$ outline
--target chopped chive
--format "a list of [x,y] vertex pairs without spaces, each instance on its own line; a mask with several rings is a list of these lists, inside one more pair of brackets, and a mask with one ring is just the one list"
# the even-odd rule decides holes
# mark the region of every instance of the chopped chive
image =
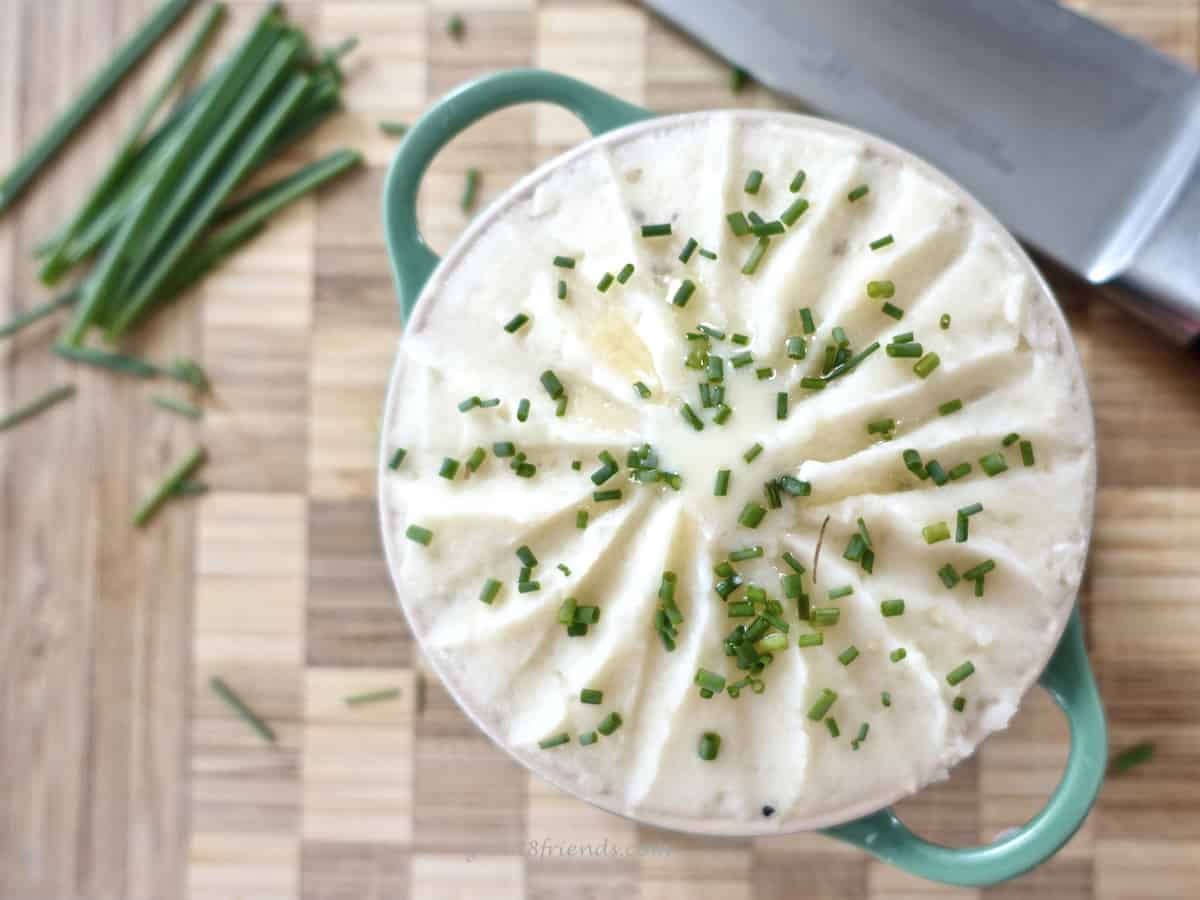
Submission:
[[924,539],[927,544],[931,544],[950,539],[950,533],[949,528],[945,520],[940,522],[932,523],[923,527],[922,532]]
[[572,575],[570,568],[566,564],[562,563],[557,563],[556,568],[562,572],[564,576],[569,577]]
[[948,475],[939,462],[935,459],[931,459],[925,465],[926,471],[935,484],[940,487],[944,485],[949,480]]
[[796,198],[785,210],[780,216],[780,221],[790,229],[809,208],[809,202],[803,198]]
[[874,251],[881,249],[894,243],[894,236],[890,233],[872,241],[869,245],[870,249]]
[[771,380],[775,375],[775,370],[771,367],[763,367],[755,370],[756,378],[759,380]]
[[962,462],[952,467],[947,473],[948,480],[956,480],[970,473],[972,467],[970,463],[966,462]]
[[861,567],[869,574],[873,574],[875,555],[873,550],[869,548],[864,551],[861,563]]
[[578,510],[576,514],[576,528],[580,530],[586,529],[589,518],[589,512],[586,510]]
[[[137,527],[144,527],[172,496],[181,485],[190,480],[195,471],[203,465],[207,458],[204,448],[197,448],[173,469],[145,501],[139,507],[133,517],[133,524]],[[427,544],[432,535],[430,532],[425,532],[428,538],[421,542]]]
[[724,373],[724,360],[719,356],[714,354],[709,356],[705,366],[706,376],[709,382],[718,383],[723,381]]
[[775,480],[764,482],[764,491],[768,501],[768,507],[771,509],[778,509],[782,507],[782,502],[778,485]]
[[540,581],[534,580],[518,581],[518,593],[527,593],[536,592],[541,589]]
[[832,738],[838,738],[840,735],[840,730],[835,718],[831,717],[825,717],[824,723]]
[[406,134],[409,128],[407,124],[403,122],[392,120],[379,121],[378,125],[381,131],[390,136],[402,136]]
[[752,364],[754,360],[752,351],[742,351],[730,357],[730,362],[734,368],[742,368]]
[[894,282],[887,280],[880,281],[868,281],[866,289],[867,296],[872,299],[889,299],[895,296],[895,287]]
[[612,284],[614,280],[614,276],[609,272],[605,272],[599,281],[596,286],[597,290],[602,293],[606,292]]
[[554,267],[569,269],[574,269],[576,265],[576,260],[572,257],[560,255],[556,255],[553,259],[552,263]]
[[921,357],[924,351],[920,343],[912,342],[900,343],[898,344],[893,342],[886,346],[885,351],[888,356],[894,358],[914,358]]
[[1136,767],[1150,761],[1154,754],[1154,745],[1147,741],[1135,745],[1123,751],[1115,756],[1110,764],[1110,771],[1115,774],[1123,774]]
[[0,418],[0,433],[30,419],[60,402],[74,395],[76,388],[72,385],[65,385],[53,389],[39,397],[5,415]]
[[699,253],[702,257],[712,260],[716,260],[718,258],[716,253],[713,252],[704,248],[700,248]]
[[789,189],[791,193],[796,193],[801,189],[806,179],[806,173],[804,169],[799,169],[789,184]]
[[810,496],[812,491],[812,487],[810,482],[800,480],[790,475],[783,475],[777,480],[781,490],[793,497]]
[[943,416],[949,415],[962,409],[963,404],[961,399],[957,398],[946,402],[938,406],[938,413]]
[[883,617],[893,617],[903,615],[905,608],[905,601],[898,598],[896,599],[888,600],[881,602],[881,613]]
[[905,333],[897,334],[891,339],[891,343],[896,344],[912,343],[914,339],[914,333],[910,331]]
[[400,688],[390,688],[360,693],[345,697],[344,702],[349,706],[357,706],[389,701],[399,698],[401,694]]
[[766,236],[760,236],[757,241],[749,256],[741,269],[742,274],[747,275],[751,275],[755,273],[763,258],[770,244],[770,238]]
[[619,272],[617,276],[618,283],[625,284],[635,272],[635,266],[631,263],[626,263]]
[[776,397],[776,420],[786,420],[788,416],[788,396],[787,392],[777,392]]
[[961,508],[957,511],[959,515],[966,517],[972,516],[983,511],[984,507],[981,503],[976,502]]
[[902,319],[905,311],[901,308],[889,302],[885,302],[881,308],[881,311],[886,315],[898,321]]
[[754,226],[762,226],[767,222],[757,212],[752,211],[747,214],[747,217],[751,226],[751,230],[753,231]]
[[641,225],[641,237],[655,237],[670,236],[672,233],[672,225],[669,223]]
[[643,399],[648,399],[652,395],[650,390],[643,382],[639,381],[633,384],[633,386],[638,395]]
[[869,723],[862,723],[857,734],[856,738],[851,741],[852,749],[857,750],[862,743],[866,740],[870,728]]
[[726,680],[724,676],[701,667],[697,671],[694,677],[694,683],[703,688],[710,690],[715,694],[723,691],[725,686]]
[[807,717],[813,721],[821,721],[826,715],[838,697],[837,693],[825,687],[820,693],[817,699],[812,705],[807,713]]
[[1013,432],[1006,435],[1001,442],[1003,447],[1008,447],[1015,443],[1020,439],[1020,434]]
[[681,407],[681,414],[684,419],[694,430],[699,431],[703,430],[704,426],[703,422],[688,403],[684,402]]
[[952,703],[952,706],[955,711],[960,713],[964,711],[966,703],[966,699],[964,695],[960,695],[955,697]]
[[913,370],[920,378],[926,378],[940,365],[940,358],[936,352],[930,352],[921,358],[914,366]]
[[622,498],[622,491],[619,489],[609,489],[607,490],[593,492],[593,498],[594,502],[606,502],[617,501]]
[[551,749],[564,744],[569,743],[570,739],[569,735],[565,732],[540,740],[538,746],[542,749]]
[[539,564],[538,560],[528,545],[523,545],[516,550],[515,554],[524,565],[532,569]]
[[780,577],[781,585],[781,589],[785,597],[789,599],[799,599],[803,594],[803,576],[798,573],[789,573]]
[[467,469],[472,473],[476,471],[483,462],[486,457],[486,450],[482,447],[477,447],[468,458],[466,462]]
[[573,460],[571,463],[571,469],[574,471],[581,471],[582,467],[582,460]]
[[467,398],[459,403],[457,407],[460,412],[467,412],[479,406],[481,402],[480,396],[475,395]]
[[737,562],[755,558],[761,558],[764,554],[764,548],[760,545],[756,545],[733,551],[728,555],[731,562]]
[[518,421],[524,423],[528,418],[530,410],[530,402],[527,398],[523,398],[519,401],[516,413],[516,417]]
[[568,404],[568,395],[564,395],[559,398],[556,404],[555,413],[556,417],[563,417],[565,416]]
[[952,588],[958,584],[961,579],[951,563],[947,563],[936,572],[946,588]]
[[726,334],[724,331],[708,324],[702,323],[697,326],[698,331],[708,337],[718,340],[725,340]]
[[816,626],[829,627],[837,625],[840,620],[841,609],[834,607],[817,607],[811,609],[809,618],[812,625]]
[[486,400],[482,400],[479,404],[479,408],[493,408],[499,406],[502,401],[498,398],[493,398]]
[[214,692],[234,710],[237,714],[241,718],[265,740],[274,744],[278,738],[272,728],[242,700],[242,699],[221,677],[215,676],[210,679],[210,686]]
[[829,589],[827,597],[831,600],[839,599],[854,594],[854,589],[851,584],[844,585]]
[[407,450],[401,447],[396,449],[390,458],[388,464],[389,469],[395,471],[399,468],[407,454]]
[[1031,442],[1027,440],[1023,440],[1019,442],[1019,447],[1022,460],[1024,466],[1029,467],[1035,465],[1035,459],[1033,446]]
[[727,560],[717,564],[713,567],[713,571],[718,577],[725,578],[735,575],[735,571],[732,565]]
[[1003,454],[996,452],[980,458],[979,462],[980,466],[990,478],[1007,471],[1008,466]]
[[494,455],[499,458],[506,458],[513,457],[515,453],[515,445],[511,442],[506,441],[493,443],[492,447]]
[[744,69],[735,66],[730,69],[730,90],[735,93],[740,92],[750,82],[750,76]]
[[718,405],[716,414],[714,416],[713,420],[715,424],[722,425],[728,420],[732,413],[732,408],[723,403]]
[[721,743],[721,739],[720,735],[714,732],[709,731],[702,734],[697,747],[697,752],[700,759],[706,761],[712,761],[716,759],[719,753]]
[[601,705],[603,698],[603,694],[600,690],[584,688],[580,693],[580,702],[593,705]]
[[696,286],[694,282],[689,279],[684,279],[680,284],[672,300],[673,305],[680,307],[686,306],[695,290]]
[[447,34],[457,41],[461,41],[465,35],[466,27],[463,18],[457,14],[453,14],[447,21],[446,28]]
[[816,329],[814,319],[810,308],[805,307],[800,309],[799,313],[801,320],[803,330],[805,334],[810,334],[814,333]]
[[890,692],[884,690],[881,694],[881,703],[883,707],[890,708],[892,704]]
[[867,548],[861,534],[855,533],[851,538],[843,555],[844,558],[852,562],[859,562],[862,558],[863,554]]
[[760,455],[764,448],[762,444],[757,442],[743,453],[743,458],[746,463],[750,463]]
[[902,647],[896,649],[889,654],[889,658],[892,663],[897,663],[905,659],[907,655],[906,649]]
[[824,632],[811,632],[799,635],[798,642],[798,646],[802,648],[823,645],[824,641]]
[[870,189],[868,185],[862,184],[849,191],[848,198],[849,202],[855,202],[868,194]]
[[753,195],[758,193],[763,180],[763,174],[760,170],[754,169],[749,172],[744,184],[744,189],[745,193]]
[[985,589],[985,577],[981,575],[974,579],[974,596],[983,598]]
[[432,531],[419,525],[414,524],[407,527],[405,535],[408,539],[425,546],[429,546],[434,536]]
[[911,472],[923,480],[929,476],[922,464],[919,452],[914,449],[906,449],[902,454],[902,458],[906,467]]
[[941,330],[949,330],[951,323],[951,316],[948,314],[943,314],[940,318],[939,323]]
[[540,381],[551,398],[555,400],[559,399],[565,391],[564,387],[553,371],[548,369],[543,372],[540,377]]
[[756,649],[763,653],[772,653],[781,651],[786,649],[788,645],[786,633],[774,632],[762,638],[756,645]]
[[744,346],[750,344],[750,337],[746,335],[738,333],[736,333],[731,336],[731,340],[735,345]]
[[807,352],[807,345],[805,339],[800,336],[791,336],[786,339],[785,347],[788,358],[796,360],[801,360],[805,359]]
[[593,730],[580,734],[578,738],[579,744],[582,746],[588,746],[597,743],[598,739],[597,733]]
[[518,477],[527,478],[533,477],[536,473],[536,466],[525,462],[522,462],[513,469]]
[[956,686],[969,677],[975,672],[975,667],[970,661],[966,661],[947,674],[946,679],[947,683],[951,686]]
[[731,470],[727,469],[720,469],[717,473],[714,488],[714,496],[718,496],[723,497],[727,495],[729,483],[731,475]]
[[557,619],[560,624],[567,625],[571,624],[574,620],[577,603],[576,598],[572,597],[565,597],[559,607],[557,615]]
[[460,465],[459,461],[449,457],[444,457],[438,472],[439,476],[452,481],[456,476]]
[[623,723],[622,717],[616,712],[610,712],[598,725],[596,730],[602,735],[608,736],[614,733]]
[[761,237],[783,234],[785,230],[783,223],[778,220],[752,224],[751,229],[752,234]]
[[478,169],[469,167],[466,173],[463,193],[460,202],[460,207],[464,213],[468,213],[472,211],[476,205],[480,179],[480,174]]
[[823,390],[826,385],[826,381],[822,378],[806,376],[801,378],[800,383],[800,387],[810,390]]
[[567,297],[567,285],[565,281],[560,279],[557,284],[557,288],[556,295],[559,300],[565,300]]
[[887,417],[867,423],[866,429],[869,434],[888,434],[895,431],[896,427],[896,419]]
[[839,348],[849,347],[850,341],[844,329],[840,326],[835,326],[832,330],[831,334],[833,339]]
[[731,230],[735,236],[739,237],[744,236],[750,233],[750,226],[742,212],[738,211],[727,214],[726,218]]
[[789,550],[783,553],[782,558],[786,564],[798,574],[803,574],[806,570],[804,566],[799,561]]
[[566,626],[566,633],[568,637],[577,637],[586,636],[589,630],[589,626],[584,623],[574,622]]
[[745,505],[738,519],[739,524],[745,527],[752,528],[757,528],[761,522],[766,513],[765,509],[753,501],[749,501]]
[[502,585],[498,579],[492,578],[488,578],[485,582],[481,591],[479,599],[483,603],[489,605],[493,604],[501,589]]
[[994,560],[989,559],[963,572],[962,576],[964,580],[972,581],[981,578],[995,569],[996,565]]

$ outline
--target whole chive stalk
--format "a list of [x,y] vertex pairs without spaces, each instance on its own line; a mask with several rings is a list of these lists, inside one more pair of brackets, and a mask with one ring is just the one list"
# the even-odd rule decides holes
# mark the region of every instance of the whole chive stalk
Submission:
[[0,418],[0,432],[10,429],[32,418],[75,394],[75,389],[73,385],[64,385],[53,389],[23,406],[16,409]]
[[479,189],[481,177],[478,169],[471,167],[466,171],[464,187],[460,202],[460,208],[465,213],[469,213],[473,211],[477,203],[477,197]]
[[179,485],[174,492],[174,496],[181,497],[189,497],[207,494],[210,490],[210,486],[204,482],[192,480],[187,480]]
[[234,710],[237,715],[241,718],[266,741],[273,743],[277,742],[277,737],[273,729],[243,701],[241,697],[222,679],[214,675],[210,680],[210,685],[213,691]]
[[202,448],[197,448],[173,469],[149,497],[143,502],[134,515],[132,521],[136,527],[144,527],[171,497],[182,483],[190,479],[206,460],[206,451]]
[[203,410],[195,404],[173,398],[155,395],[152,399],[154,404],[160,408],[193,419],[200,419],[203,414]]
[[345,705],[353,707],[391,701],[397,699],[402,695],[399,688],[389,688],[370,691],[348,696],[344,699]]
[[10,206],[97,107],[192,5],[192,0],[167,0],[131,37],[93,78],[73,102],[38,139],[7,175],[0,182],[0,214]]

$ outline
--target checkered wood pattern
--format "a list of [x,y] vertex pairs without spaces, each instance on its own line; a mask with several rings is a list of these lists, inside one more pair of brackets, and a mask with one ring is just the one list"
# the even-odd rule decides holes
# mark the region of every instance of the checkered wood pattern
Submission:
[[[781,106],[757,88],[732,97],[723,64],[632,3],[554,0],[303,0],[287,5],[328,44],[355,33],[363,42],[350,63],[349,111],[294,155],[290,165],[346,143],[366,150],[369,168],[298,208],[153,326],[143,348],[157,357],[186,352],[203,360],[217,388],[202,425],[153,412],[146,385],[70,368],[46,354],[49,326],[0,344],[0,409],[54,382],[75,382],[80,396],[0,444],[0,900],[155,898],[277,900],[559,900],[765,900],[786,897],[892,900],[915,898],[1190,899],[1200,895],[1200,608],[1194,596],[1200,573],[1200,414],[1194,363],[1066,279],[1054,278],[1083,350],[1097,410],[1102,480],[1091,569],[1083,597],[1090,643],[1117,748],[1149,737],[1159,748],[1153,764],[1108,784],[1084,830],[1042,870],[994,890],[957,890],[924,883],[816,835],[747,840],[694,839],[650,830],[586,806],[531,777],[475,730],[425,668],[393,599],[376,532],[373,475],[379,417],[399,326],[379,221],[380,183],[396,143],[375,128],[381,118],[412,120],[436,97],[466,79],[505,67],[535,65],[564,71],[662,113],[728,105]],[[0,0],[0,171],[157,0]],[[1045,695],[1035,692],[1012,725],[945,781],[901,805],[903,817],[924,835],[959,845],[983,841],[1031,816],[1055,786],[1066,751],[1066,725]],[[444,249],[466,223],[457,202],[467,167],[483,170],[483,202],[584,135],[582,126],[558,109],[523,106],[488,118],[447,148],[426,180],[419,210],[429,239]],[[167,59],[164,53],[92,125],[24,204],[0,221],[0,320],[36,298],[30,248],[71,205]],[[1200,3],[1195,0],[1077,0],[1075,5],[1193,65],[1200,63]],[[174,506],[145,534],[124,524],[141,494],[196,441],[211,449],[210,496]],[[214,673],[228,680],[278,730],[279,744],[267,747],[208,691]],[[345,695],[390,686],[401,692],[391,703],[348,709]],[[227,44],[261,4],[234,0]],[[446,19],[457,11],[468,25],[462,44],[447,37]],[[568,844],[612,848],[607,856],[566,857]]]

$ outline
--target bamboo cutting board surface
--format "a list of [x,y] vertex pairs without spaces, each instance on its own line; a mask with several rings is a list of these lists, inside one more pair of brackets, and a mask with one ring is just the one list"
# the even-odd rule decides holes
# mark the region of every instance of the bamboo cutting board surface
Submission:
[[[1195,592],[1200,570],[1200,400],[1196,364],[1068,280],[1055,278],[1088,367],[1100,436],[1101,488],[1090,573],[1082,596],[1090,645],[1117,748],[1152,738],[1158,753],[1149,765],[1107,784],[1087,825],[1057,858],[1037,872],[995,890],[957,890],[925,884],[820,836],[716,841],[660,834],[583,805],[528,775],[475,730],[426,671],[393,599],[376,532],[373,475],[379,413],[400,328],[378,219],[382,176],[396,143],[375,128],[380,118],[415,119],[431,101],[465,79],[510,66],[535,65],[567,72],[661,113],[730,105],[777,106],[757,88],[733,97],[724,65],[633,4],[541,0],[307,0],[288,7],[327,44],[357,34],[344,115],[293,156],[292,165],[343,144],[364,149],[370,167],[292,210],[188,300],[156,320],[138,348],[151,356],[194,355],[208,368],[216,390],[201,425],[154,410],[149,395],[172,390],[66,366],[46,353],[53,326],[42,325],[0,346],[0,411],[63,381],[77,385],[78,396],[0,442],[0,900],[192,897],[196,900],[451,900],[461,898],[767,900],[771,898],[1193,898],[1200,894],[1200,614]],[[157,0],[0,0],[0,167],[2,171]],[[961,845],[985,840],[1031,816],[1055,786],[1066,753],[1066,726],[1045,695],[1035,691],[1012,726],[942,783],[901,805],[901,815],[923,835]],[[583,128],[558,110],[522,106],[477,125],[439,157],[420,200],[425,231],[443,249],[466,224],[457,202],[467,167],[482,170],[484,201],[583,136]],[[158,53],[0,226],[0,321],[39,298],[29,251],[75,204],[171,54]],[[1189,63],[1200,63],[1200,0],[1082,0],[1075,5]],[[200,441],[210,449],[210,496],[174,504],[143,534],[126,525],[135,505],[166,468]],[[278,729],[279,745],[265,746],[206,687],[219,673]],[[358,690],[399,688],[397,701],[349,710],[341,698]],[[261,4],[234,0],[226,47]],[[466,19],[466,41],[451,41],[444,25],[454,11]]]

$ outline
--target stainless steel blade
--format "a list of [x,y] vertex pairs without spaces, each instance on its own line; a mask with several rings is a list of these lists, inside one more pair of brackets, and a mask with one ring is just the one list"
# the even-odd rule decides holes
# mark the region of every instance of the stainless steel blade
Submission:
[[966,186],[1028,243],[1093,283],[1141,292],[1134,309],[1182,341],[1200,335],[1200,77],[1151,49],[1046,0],[644,0],[651,7],[773,89],[821,113],[885,136],[930,160]]

